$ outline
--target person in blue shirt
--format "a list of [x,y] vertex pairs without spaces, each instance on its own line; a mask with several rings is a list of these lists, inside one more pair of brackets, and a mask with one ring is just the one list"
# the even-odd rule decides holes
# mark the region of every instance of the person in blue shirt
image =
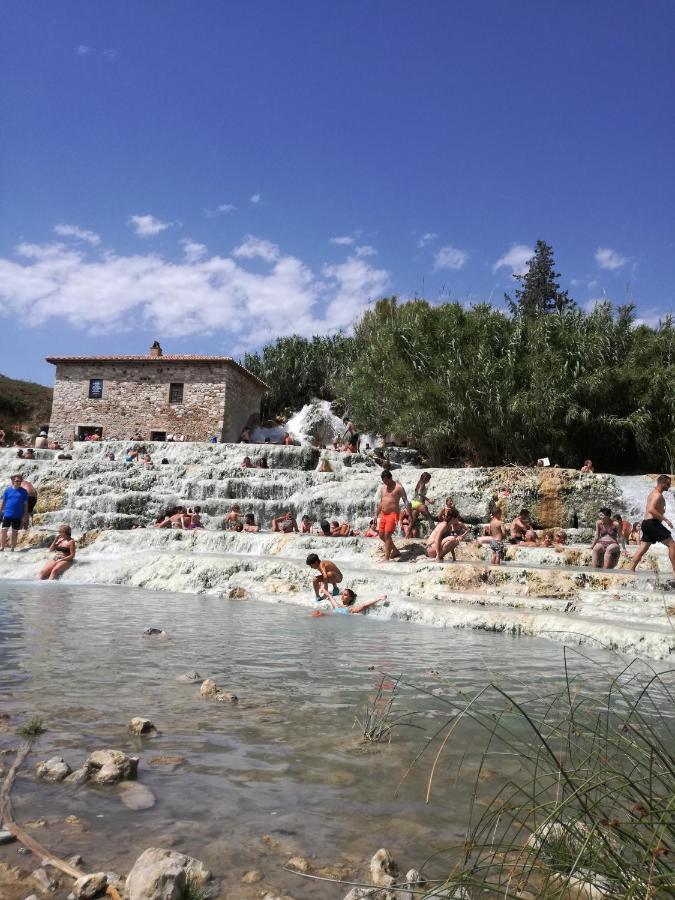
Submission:
[[28,491],[21,487],[23,479],[21,474],[11,475],[11,486],[4,489],[0,503],[0,516],[1,520],[0,535],[0,552],[4,550],[7,544],[8,530],[11,529],[10,546],[11,552],[15,549],[19,530],[24,519],[28,514]]

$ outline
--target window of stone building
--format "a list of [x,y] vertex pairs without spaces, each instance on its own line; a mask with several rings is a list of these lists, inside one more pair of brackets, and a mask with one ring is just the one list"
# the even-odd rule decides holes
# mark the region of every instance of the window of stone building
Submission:
[[89,382],[88,399],[101,399],[103,391],[103,379],[90,379]]
[[169,394],[169,403],[183,403],[183,395],[184,383],[170,383]]

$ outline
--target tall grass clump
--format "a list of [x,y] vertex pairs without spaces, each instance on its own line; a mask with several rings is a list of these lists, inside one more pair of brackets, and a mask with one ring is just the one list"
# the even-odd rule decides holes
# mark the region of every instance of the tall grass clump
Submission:
[[[476,729],[483,734],[483,755],[475,781],[470,819],[463,845],[451,849],[455,865],[444,886],[452,894],[460,888],[466,897],[607,898],[611,900],[664,900],[675,897],[675,671],[657,673],[638,660],[614,674],[597,666],[590,681],[572,675],[569,650],[565,652],[563,689],[525,702],[496,684],[489,684],[467,703],[444,701],[455,708],[413,762],[416,766],[428,752],[434,755],[426,785],[428,800],[435,780],[444,776],[444,755],[452,741],[462,744],[463,728],[469,725],[475,743]],[[488,791],[482,773],[497,755],[508,772],[497,790]]]
[[364,711],[363,716],[356,718],[355,725],[360,729],[363,742],[378,743],[389,742],[395,728],[403,726],[417,727],[406,720],[415,715],[416,711],[398,712],[395,708],[399,681],[388,682],[387,676],[383,676],[373,697],[367,700]]

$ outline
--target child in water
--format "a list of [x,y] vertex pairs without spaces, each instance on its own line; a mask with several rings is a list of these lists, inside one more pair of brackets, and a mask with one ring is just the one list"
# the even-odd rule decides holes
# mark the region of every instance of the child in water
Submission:
[[356,593],[351,589],[344,589],[340,596],[339,601],[328,596],[328,598],[333,608],[329,611],[316,610],[311,613],[312,617],[318,617],[333,614],[356,614],[364,612],[370,607],[381,601],[385,602],[388,596],[384,594],[377,598],[363,603],[357,606],[355,604],[357,597]]

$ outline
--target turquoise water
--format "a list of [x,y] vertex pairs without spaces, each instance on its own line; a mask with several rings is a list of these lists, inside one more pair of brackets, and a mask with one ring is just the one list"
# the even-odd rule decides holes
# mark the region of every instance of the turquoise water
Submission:
[[[38,785],[31,776],[19,779],[15,789],[15,814],[20,823],[46,818],[34,835],[63,856],[80,851],[88,867],[126,872],[144,846],[163,845],[197,856],[224,879],[224,897],[262,896],[266,889],[303,897],[342,897],[348,888],[299,879],[281,869],[291,855],[307,856],[316,872],[329,863],[348,877],[364,877],[368,859],[381,845],[390,848],[405,870],[462,838],[484,735],[469,722],[448,747],[435,778],[430,804],[424,802],[429,763],[423,760],[394,796],[407,765],[450,711],[435,698],[468,698],[487,682],[498,681],[522,701],[560,688],[563,648],[542,640],[463,630],[454,631],[351,616],[311,618],[304,608],[122,588],[5,582],[0,583],[0,711],[11,715],[13,725],[27,715],[41,715],[48,729],[30,763],[59,754],[75,769],[94,748],[113,747],[140,755],[139,781],[155,792],[155,808],[137,813],[122,806],[116,789]],[[436,696],[401,688],[397,709],[416,710],[415,727],[398,730],[389,744],[363,747],[354,724],[378,689],[382,673],[399,676]],[[241,698],[237,707],[201,700],[198,686],[176,682],[177,675],[195,669]],[[488,761],[486,778],[498,785],[520,766],[517,759],[497,754]],[[129,736],[126,723],[136,714],[150,718],[162,734],[150,739]],[[262,871],[262,882],[241,887],[241,875],[252,867]],[[164,628],[171,638],[167,642],[142,636],[146,627]],[[178,766],[150,765],[152,756],[183,756]],[[17,745],[12,731],[0,732],[0,749]],[[1,859],[18,863],[15,847],[0,848]],[[593,665],[578,655],[579,669],[593,679]],[[77,815],[83,825],[63,826],[67,815]],[[593,653],[593,660],[616,664],[608,654]],[[447,871],[447,857],[436,862],[436,872]],[[496,697],[485,701],[501,709]]]

